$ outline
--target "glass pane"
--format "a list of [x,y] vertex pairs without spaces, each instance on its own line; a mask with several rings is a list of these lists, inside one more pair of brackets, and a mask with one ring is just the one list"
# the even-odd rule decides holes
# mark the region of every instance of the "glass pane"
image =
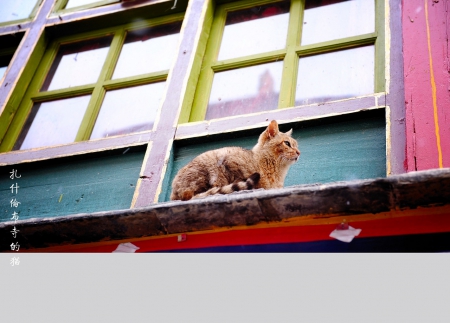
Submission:
[[0,79],[3,77],[8,67],[12,57],[12,55],[3,55],[5,56],[0,56]]
[[113,77],[113,79],[166,70],[170,68],[174,60],[177,49],[180,27],[181,29],[181,22],[177,23],[149,28],[128,33],[119,58]]
[[10,21],[28,18],[33,10],[36,4],[37,0],[1,0],[0,15],[0,23]]
[[299,62],[298,77],[296,95],[296,105],[301,105],[341,99],[372,93],[374,92],[374,45],[345,50],[319,55],[301,58]]
[[92,3],[98,2],[101,0],[69,0],[66,5],[65,8],[67,9],[75,7],[81,6]]
[[83,117],[89,102],[91,96],[82,96],[72,98],[40,103],[36,103],[33,107],[21,133],[13,149],[27,149],[46,146],[50,146],[74,142]]
[[289,17],[289,2],[281,2],[281,3],[259,6],[248,9],[231,12],[228,13],[223,34],[218,60],[222,60],[276,50],[284,48],[286,44],[287,33]]
[[165,82],[161,82],[117,90],[107,92],[97,120],[90,138],[94,139],[120,135],[142,131],[151,130],[153,127],[165,88]]
[[236,115],[276,109],[278,105],[278,101],[281,83],[283,61],[254,66],[216,73],[213,80],[212,88],[206,115],[206,119],[210,119]]
[[302,37],[301,45],[305,45],[353,36],[374,32],[375,30],[375,17],[374,0],[307,0],[305,7]]
[[0,67],[0,79],[3,77],[7,69],[7,66],[2,66],[4,67]]
[[74,43],[61,46],[56,56],[41,90],[46,91],[59,89],[94,83],[97,81],[107,55],[113,36]]

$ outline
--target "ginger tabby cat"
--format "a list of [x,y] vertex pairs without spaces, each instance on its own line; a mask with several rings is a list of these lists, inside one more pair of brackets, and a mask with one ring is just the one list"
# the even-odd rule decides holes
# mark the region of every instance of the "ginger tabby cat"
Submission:
[[289,168],[294,163],[298,160],[300,153],[296,140],[291,137],[292,129],[286,133],[279,132],[277,121],[271,121],[268,127],[260,136],[256,145],[250,150],[238,147],[227,147],[205,152],[195,158],[178,172],[172,183],[171,200],[186,200],[203,197],[215,194],[226,194],[241,190],[282,188]]

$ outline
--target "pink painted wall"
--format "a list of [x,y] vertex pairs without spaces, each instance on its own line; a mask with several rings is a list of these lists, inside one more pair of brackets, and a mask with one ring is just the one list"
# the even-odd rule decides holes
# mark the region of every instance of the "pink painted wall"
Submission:
[[450,0],[403,0],[402,5],[403,41],[405,88],[406,114],[407,148],[407,171],[422,170],[443,167],[450,167],[450,47],[449,39],[450,31]]

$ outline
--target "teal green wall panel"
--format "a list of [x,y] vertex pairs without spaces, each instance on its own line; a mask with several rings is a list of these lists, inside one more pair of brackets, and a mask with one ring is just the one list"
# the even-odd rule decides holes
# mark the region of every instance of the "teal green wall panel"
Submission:
[[[144,151],[127,152],[123,150],[119,153],[100,156],[96,155],[90,158],[62,159],[57,159],[50,162],[38,162],[13,166],[1,167],[0,190],[0,221],[9,221],[14,211],[18,211],[20,220],[31,218],[53,217],[79,213],[86,213],[129,208],[136,186],[144,156]],[[13,168],[17,170],[21,178],[11,180],[9,176]],[[11,193],[10,186],[17,183],[19,187],[17,194]],[[11,207],[10,200],[16,198],[20,205],[16,208]]]
[[[298,141],[301,154],[299,161],[291,167],[285,181],[285,186],[304,184],[322,183],[382,177],[386,177],[386,130],[384,110],[356,114],[352,116],[329,118],[311,122],[303,122],[280,126],[280,130],[284,132],[293,127],[293,137]],[[181,168],[198,155],[208,150],[229,146],[238,146],[250,149],[256,144],[259,135],[252,130],[252,134],[239,133],[231,134],[236,137],[223,139],[211,138],[207,142],[195,143],[191,142],[175,145],[162,193],[159,200],[166,201],[170,200],[171,183],[172,179]],[[261,133],[264,129],[259,129],[257,133]]]
[[285,182],[285,186],[301,184],[324,183],[331,182],[373,178],[386,176],[386,146],[385,123],[384,119],[368,119],[366,120],[358,120],[298,129],[294,130],[293,137],[298,141],[301,153],[299,161],[291,167]]

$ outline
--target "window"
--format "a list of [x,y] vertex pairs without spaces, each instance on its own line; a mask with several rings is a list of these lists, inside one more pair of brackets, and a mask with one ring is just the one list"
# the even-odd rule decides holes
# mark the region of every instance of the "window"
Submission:
[[371,0],[333,0],[329,1],[315,0],[292,0],[268,3],[264,1],[255,2],[245,1],[221,5],[216,10],[203,65],[189,121],[199,121],[303,105],[357,97],[383,91],[384,73],[384,57],[382,40],[383,28],[382,13]]
[[51,44],[45,55],[38,71],[23,100],[11,131],[2,146],[2,150],[20,150],[71,143],[77,141],[102,138],[151,130],[156,119],[165,87],[165,82],[176,52],[181,24],[180,15],[161,23],[150,22],[138,27],[122,27],[94,34],[58,39]]

